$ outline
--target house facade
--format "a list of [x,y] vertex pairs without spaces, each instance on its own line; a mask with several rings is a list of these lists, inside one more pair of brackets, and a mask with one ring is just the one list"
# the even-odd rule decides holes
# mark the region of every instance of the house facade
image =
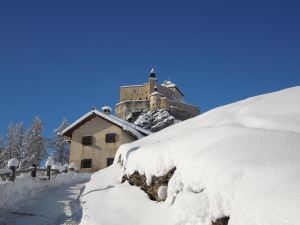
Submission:
[[71,143],[70,150],[70,154],[69,163],[74,162],[81,172],[93,172],[107,167],[113,163],[114,157],[119,146],[125,143],[129,143],[148,135],[150,132],[125,121],[114,116],[110,115],[110,111],[109,107],[104,107],[102,112],[95,109],[89,112],[65,129],[62,133]]
[[157,78],[156,73],[153,68],[149,74],[149,78],[147,83],[140,85],[121,86],[120,91],[120,102],[115,106],[115,110],[116,116],[120,118],[125,119],[128,114],[134,110],[143,110],[149,109],[151,110],[164,109],[166,110],[177,119],[181,120],[185,120],[196,116],[200,114],[200,110],[199,107],[188,104],[184,102],[184,95],[180,89],[173,82],[169,81],[165,81],[161,84],[159,84]]

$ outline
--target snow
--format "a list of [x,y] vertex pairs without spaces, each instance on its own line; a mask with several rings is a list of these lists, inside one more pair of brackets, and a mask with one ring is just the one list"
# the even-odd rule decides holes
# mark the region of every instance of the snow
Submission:
[[167,191],[168,187],[166,186],[163,186],[159,187],[158,191],[158,195],[159,199],[164,201],[165,199],[166,201],[167,195]]
[[72,163],[68,166],[68,169],[73,169],[74,171],[78,171],[78,167],[74,162],[70,162]]
[[52,164],[52,169],[55,169],[59,171],[60,172],[66,171],[67,167],[68,169],[68,164],[66,164],[62,166],[58,164],[54,164],[53,166]]
[[156,72],[153,67],[150,72],[150,74],[156,74]]
[[154,92],[150,94],[150,97],[156,95],[163,96],[160,92],[156,91],[154,91]]
[[19,160],[15,158],[13,158],[9,160],[7,164],[7,165],[9,168],[12,167],[18,167],[19,163]]
[[34,196],[38,193],[42,192],[50,188],[56,189],[60,186],[70,184],[81,182],[87,182],[90,178],[90,174],[77,174],[75,173],[67,174],[60,174],[51,177],[51,180],[39,180],[39,178],[33,178],[26,174],[22,174],[21,176],[17,176],[14,182],[9,181],[7,182],[0,182],[0,206],[1,210],[15,208],[15,206],[24,201]]
[[[165,128],[166,127],[174,124],[175,118],[172,116],[170,114],[167,110],[163,110],[162,109],[154,111],[148,110],[143,111],[134,122],[134,124],[145,129],[148,129],[154,132]],[[130,118],[131,114],[128,118]]]
[[48,167],[49,166],[53,167],[54,165],[54,160],[52,156],[49,156],[47,160],[46,161],[45,166]]
[[104,106],[102,107],[102,111],[103,111],[107,110],[111,112],[112,110],[113,109],[109,106]]
[[[88,180],[90,176],[86,174],[85,175],[66,174],[53,180],[49,181],[39,181],[33,182],[24,177],[18,180],[18,182],[12,185],[6,184],[10,187],[12,192],[16,194],[18,201],[8,207],[3,208],[1,205],[0,216],[0,224],[4,224],[25,225],[32,224],[55,225],[59,224],[72,225],[79,224],[82,216],[82,209],[79,196],[81,195],[84,187],[84,183]],[[2,197],[4,193],[1,193],[9,188],[0,191]],[[21,192],[24,198],[20,199]],[[12,202],[16,199],[12,197]],[[1,183],[0,187],[4,185]],[[21,189],[25,187],[24,191]],[[20,190],[17,193],[16,190]]]
[[[119,149],[115,157],[114,165],[93,175],[92,180],[88,183],[83,198],[85,202],[83,212],[82,225],[89,224],[113,225],[118,224],[128,225],[137,224],[159,224],[157,225],[186,224],[209,225],[218,218],[230,216],[229,225],[295,225],[300,218],[300,150],[300,86],[251,98],[215,109],[192,119],[177,124],[132,143],[123,145]],[[168,171],[175,167],[176,171],[169,182],[166,202],[157,203],[149,200],[148,196],[139,188],[119,183],[123,173],[131,174],[135,171],[145,175],[149,184],[152,177],[165,175]],[[117,163],[120,156],[123,162],[122,169]]]
[[0,169],[0,175],[8,174],[12,173],[12,170],[8,168],[2,168],[4,169]]

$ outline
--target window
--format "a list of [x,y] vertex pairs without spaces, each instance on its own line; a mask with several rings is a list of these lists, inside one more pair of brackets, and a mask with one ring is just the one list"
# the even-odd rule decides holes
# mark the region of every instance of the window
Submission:
[[116,134],[114,133],[109,133],[111,134],[106,134],[106,138],[105,139],[106,143],[115,143],[116,141]]
[[107,158],[107,167],[113,164],[114,158]]
[[85,146],[91,146],[92,144],[92,136],[85,136],[83,137],[82,138],[82,144]]
[[92,166],[92,159],[85,159],[81,160],[81,168],[91,168]]

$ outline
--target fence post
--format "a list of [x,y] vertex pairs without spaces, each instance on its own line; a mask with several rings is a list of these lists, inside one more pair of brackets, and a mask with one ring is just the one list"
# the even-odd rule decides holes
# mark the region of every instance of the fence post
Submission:
[[50,180],[51,174],[51,165],[49,166],[47,166],[47,175],[49,180]]
[[10,180],[14,182],[15,181],[16,173],[16,166],[10,166],[10,168],[12,171],[12,177],[11,175]]
[[31,173],[31,175],[34,179],[36,177],[37,173],[37,165],[36,164],[32,164],[32,166],[34,169]]

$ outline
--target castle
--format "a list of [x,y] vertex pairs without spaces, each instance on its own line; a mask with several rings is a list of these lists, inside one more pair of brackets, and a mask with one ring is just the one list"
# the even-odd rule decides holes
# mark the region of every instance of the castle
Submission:
[[149,75],[149,79],[147,83],[141,85],[121,86],[120,91],[120,101],[115,107],[115,112],[117,117],[124,119],[126,119],[126,116],[131,112],[135,110],[153,110],[163,109],[168,111],[174,117],[179,120],[185,120],[196,116],[200,114],[200,110],[198,107],[185,103],[183,98],[184,96],[182,92],[175,84],[170,81],[165,81],[161,84],[158,83],[156,73],[153,68]]

